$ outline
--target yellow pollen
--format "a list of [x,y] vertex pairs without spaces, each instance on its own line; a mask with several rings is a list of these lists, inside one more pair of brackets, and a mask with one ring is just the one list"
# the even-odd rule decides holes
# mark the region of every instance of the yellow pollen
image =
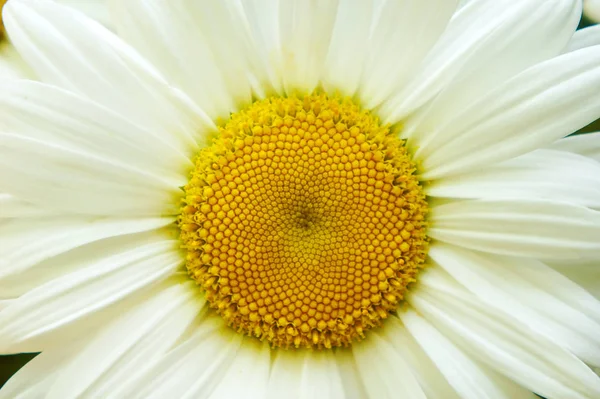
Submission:
[[179,223],[190,276],[202,287],[211,306],[237,331],[269,341],[273,346],[326,348],[349,345],[352,341],[363,338],[366,330],[380,324],[404,297],[408,284],[414,282],[427,252],[425,197],[414,174],[415,168],[402,141],[397,138],[371,114],[348,99],[315,94],[299,98],[271,98],[256,102],[244,110],[233,114],[211,146],[201,151],[187,186]]

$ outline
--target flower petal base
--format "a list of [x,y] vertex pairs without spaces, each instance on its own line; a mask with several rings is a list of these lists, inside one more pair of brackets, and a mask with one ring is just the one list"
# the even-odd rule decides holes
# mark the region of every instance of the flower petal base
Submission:
[[425,196],[414,174],[415,168],[402,141],[392,135],[388,127],[380,125],[377,119],[348,99],[314,94],[303,97],[271,98],[256,102],[246,109],[232,115],[210,147],[201,151],[189,183],[185,188],[185,202],[180,215],[181,238],[187,253],[187,267],[192,278],[205,289],[208,301],[231,326],[241,332],[268,340],[273,346],[326,348],[349,345],[353,340],[362,338],[366,329],[379,325],[403,298],[407,285],[414,281],[426,255],[427,245],[425,216],[427,212]]
[[3,18],[2,10],[4,6],[8,0],[0,0],[0,41],[2,41],[3,40],[6,33],[5,32],[5,28]]

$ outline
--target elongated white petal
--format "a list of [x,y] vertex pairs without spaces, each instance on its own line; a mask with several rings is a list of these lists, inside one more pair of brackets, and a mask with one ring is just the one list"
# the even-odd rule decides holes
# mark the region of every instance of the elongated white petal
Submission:
[[223,323],[220,318],[208,317],[201,321],[195,326],[193,335],[164,356],[147,372],[140,378],[132,381],[124,387],[119,387],[116,394],[123,397],[136,398],[163,398],[167,397],[186,398],[208,398],[217,387],[231,365],[240,346],[243,338],[242,334],[237,334]]
[[399,313],[399,316],[410,333],[444,376],[449,384],[453,387],[461,398],[527,398],[534,398],[533,393],[526,391],[497,374],[491,371],[468,356],[457,347],[420,315],[412,309],[408,309]]
[[309,352],[279,351],[273,364],[266,398],[271,399],[286,397],[292,399],[306,399],[318,397],[323,397],[335,399],[344,399],[345,395],[339,371],[335,359],[335,354],[329,351]]
[[[585,294],[591,295],[600,300],[600,260],[592,260],[584,263],[580,262],[547,262],[549,266],[556,270],[569,281],[573,285],[579,286],[582,290],[585,289]],[[586,303],[595,303],[592,301],[586,301]],[[581,294],[581,298],[585,298],[585,295]]]
[[252,0],[242,2],[253,40],[262,52],[260,56],[269,61],[268,69],[272,78],[272,86],[276,89],[281,87],[288,95],[297,91],[304,92],[310,92],[318,86],[321,78],[330,43],[336,16],[338,1],[334,0],[313,1],[293,0],[283,2],[275,1]]
[[[578,18],[581,14],[581,5],[569,0],[527,0],[516,3],[509,0],[483,0],[468,3],[455,14],[441,38],[425,60],[411,83],[384,106],[382,112],[385,120],[392,122],[400,120],[451,85],[453,91],[460,90],[463,83],[467,85],[466,99],[456,99],[460,102],[467,101],[478,92],[485,92],[497,77],[496,84],[524,68],[558,53],[566,44],[576,27]],[[538,46],[539,40],[544,40],[545,46]],[[543,36],[552,33],[552,38]],[[448,103],[450,98],[442,102]]]
[[256,52],[258,59],[263,61],[263,69],[266,73],[261,76],[257,76],[258,81],[254,88],[257,94],[262,97],[266,96],[270,90],[279,95],[284,94],[281,60],[280,52],[281,40],[279,22],[280,2],[277,0],[249,0],[240,2],[244,16],[248,26],[247,35],[252,44]]
[[409,365],[397,351],[395,351],[391,344],[379,336],[371,333],[363,342],[353,346],[353,351],[356,363],[363,383],[370,398],[390,398],[394,397],[407,398],[426,398],[425,394]]
[[155,0],[149,1],[130,1],[126,2],[115,0],[110,3],[119,33],[131,43],[148,59],[163,72],[170,82],[183,90],[213,119],[220,117],[227,118],[230,113],[251,101],[250,64],[245,58],[245,54],[248,50],[243,46],[243,24],[239,15],[231,5],[225,2],[175,0],[167,2]]
[[183,257],[177,248],[179,243],[173,240],[148,244],[120,254],[85,265],[79,270],[49,282],[23,295],[0,314],[0,353],[37,350],[50,348],[52,344],[64,339],[67,334],[62,331],[72,323],[85,323],[98,312],[174,273],[183,262]]
[[[368,39],[369,46],[361,81],[359,96],[367,108],[373,108],[379,105],[391,95],[403,91],[407,83],[417,72],[422,61],[443,32],[457,6],[457,0],[389,0],[382,3],[373,19],[371,35]],[[364,61],[358,55],[350,64],[360,64]],[[354,43],[345,38],[348,44]]]
[[58,216],[39,219],[30,218],[9,220],[0,225],[0,239],[2,243],[2,257],[0,261],[0,298],[4,295],[18,295],[22,293],[18,288],[13,290],[12,284],[20,285],[18,281],[9,282],[4,280],[12,276],[16,276],[39,263],[66,252],[90,243],[112,237],[116,237],[156,229],[172,222],[167,218],[132,219],[76,217]]
[[266,399],[274,399],[293,394],[292,399],[296,399],[300,398],[299,393],[300,389],[301,377],[303,372],[305,353],[298,353],[298,357],[295,353],[287,351],[279,351],[273,359],[267,390]]
[[304,360],[304,365],[300,385],[299,398],[304,399],[308,399],[317,397],[321,395],[330,398],[336,398],[345,399],[345,391],[335,358],[335,354],[329,351],[321,351],[314,353],[308,353]]
[[365,1],[357,2],[353,0],[339,0],[336,17],[329,48],[323,70],[322,82],[328,92],[340,91],[343,95],[353,96],[358,89],[368,49],[370,43],[369,38],[375,6],[373,1]]
[[[468,199],[490,199],[505,198],[544,199],[567,202],[593,208],[600,209],[600,163],[576,154],[551,150],[538,150],[487,168],[456,176],[452,176],[434,181],[424,187],[429,196]],[[570,145],[565,143],[565,148]]]
[[593,159],[600,162],[600,132],[570,136],[556,141],[548,146],[549,148],[562,151],[566,151],[582,155]]
[[109,14],[107,5],[105,0],[55,0],[61,4],[66,5],[79,11],[85,14],[91,18],[101,23],[109,28],[113,27],[112,26],[112,22]]
[[2,121],[1,129],[7,132],[13,132],[23,136],[53,143],[72,149],[77,149],[118,162],[126,163],[169,179],[178,185],[184,185],[187,180],[188,169],[193,166],[188,156],[174,147],[172,131],[168,133],[141,128],[115,113],[89,100],[55,87],[36,82],[26,81],[12,81],[4,84],[0,97],[0,117]]
[[[387,340],[409,365],[411,371],[415,376],[428,399],[458,399],[459,397],[457,392],[448,381],[454,377],[459,381],[453,381],[457,384],[460,384],[460,378],[467,378],[466,374],[457,377],[455,372],[450,374],[447,380],[436,365],[410,334],[406,327],[395,316],[388,318],[384,327],[374,331]],[[481,370],[476,370],[474,374],[468,375],[471,381],[474,375],[480,374]],[[406,310],[401,308],[400,313],[401,317],[405,317]],[[459,353],[459,357],[453,359],[459,361],[465,356]],[[480,389],[485,388],[485,380]],[[453,346],[449,342],[447,346]]]
[[0,219],[5,218],[14,218],[39,217],[43,215],[51,215],[53,212],[36,206],[18,198],[13,195],[4,193],[5,194],[0,194]]
[[[77,247],[50,257],[18,271],[7,269],[7,274],[3,274],[0,278],[0,298],[16,298],[59,277],[69,274],[101,258],[106,258],[124,253],[143,245],[162,241],[174,237],[169,228],[138,233],[126,233],[83,243]],[[75,235],[79,234],[86,235],[85,231],[74,228]],[[27,235],[34,240],[42,240],[33,235]],[[47,251],[36,250],[47,255]],[[44,234],[43,228],[40,234]],[[58,244],[52,244],[59,248]]]
[[86,96],[124,116],[141,126],[165,134],[170,133],[181,150],[188,153],[196,148],[195,138],[199,130],[213,127],[212,123],[200,112],[192,107],[190,101],[179,92],[172,89],[144,59],[112,33],[98,23],[78,12],[50,1],[36,0],[16,0],[9,3],[4,9],[4,20],[12,41],[28,63],[42,80]]
[[60,374],[63,367],[73,355],[82,348],[85,340],[74,341],[63,347],[41,353],[31,360],[13,375],[0,390],[0,399],[33,398],[47,397],[48,392]]
[[454,115],[454,120],[436,127],[436,147],[426,154],[422,153],[414,159],[422,161],[423,179],[428,180],[461,173],[520,155],[549,144],[558,139],[566,136],[596,119],[600,105],[600,97],[595,94],[600,84],[600,45],[564,54],[530,68],[498,87],[462,112]]
[[263,399],[267,397],[267,389],[270,371],[271,348],[268,343],[252,339],[244,339],[242,343],[223,378],[219,383],[215,390],[208,398],[212,399],[246,398],[251,399]]
[[454,202],[435,207],[431,213],[431,227],[428,232],[429,236],[438,240],[471,249],[500,254],[548,259],[558,258],[569,259],[576,259],[584,257],[596,258],[600,257],[600,212],[576,205],[566,203],[537,200],[504,199],[477,200]]
[[[576,303],[579,293],[575,289],[572,296],[566,295],[564,299],[554,295],[554,289],[561,290],[560,281],[556,281],[557,273],[538,261],[476,253],[472,251],[437,243],[430,248],[429,256],[469,290],[486,303],[508,314],[567,349],[586,362],[595,365],[600,364],[600,323],[586,315],[587,311],[580,311]],[[599,315],[600,303],[589,297],[589,308],[596,308],[596,315]]]
[[442,272],[431,269],[419,276],[422,285],[409,296],[410,304],[443,334],[471,356],[534,392],[545,397],[591,398],[600,395],[600,379],[584,363],[564,349],[540,335],[535,333],[525,325],[487,305],[481,304],[479,300],[467,292]]
[[[472,43],[476,48],[469,50],[475,52],[445,85],[442,91],[433,98],[429,102],[403,122],[404,128],[402,132],[403,137],[411,139],[411,147],[415,147],[417,156],[427,154],[438,146],[440,141],[444,139],[437,136],[437,127],[444,125],[471,105],[478,103],[483,96],[509,79],[531,66],[555,56],[563,49],[575,30],[581,14],[580,3],[569,0],[529,0],[517,2],[503,1],[473,2],[456,16],[449,25],[448,32],[465,24],[471,29],[476,25],[478,29],[474,35],[483,35],[480,40],[494,40],[493,44]],[[472,20],[464,19],[465,14],[471,14]],[[481,18],[473,13],[484,13]],[[466,61],[458,58],[459,62]]]
[[126,312],[112,323],[103,327],[99,333],[89,338],[84,348],[75,355],[63,368],[59,377],[48,394],[51,397],[76,397],[80,396],[99,397],[111,396],[114,388],[125,385],[128,380],[133,379],[142,374],[175,345],[180,338],[192,324],[206,303],[200,291],[189,279],[185,278],[182,283],[174,282],[163,288],[138,306]]
[[584,0],[584,15],[588,18],[593,22],[597,23],[600,22],[600,1],[596,0]]
[[[12,44],[11,44],[6,40],[2,40],[0,43],[0,79],[4,81],[11,79],[32,79],[36,77],[33,72],[18,53]],[[0,121],[0,127],[2,126]]]
[[328,0],[309,2],[302,0],[292,0],[284,2],[280,2],[279,17],[280,34],[281,42],[280,53],[283,82],[286,93],[290,94],[297,90],[304,92],[313,90],[319,83],[330,42],[334,24],[338,0]]
[[600,25],[593,25],[588,27],[581,29],[575,32],[566,49],[565,48],[565,52],[575,51],[584,48],[597,45],[600,45]]
[[335,354],[335,358],[344,390],[345,390],[345,399],[362,399],[368,397],[365,387],[360,376],[360,373],[351,350],[338,350]]
[[55,144],[50,141],[43,141],[12,134],[0,134],[0,191],[11,193],[28,202],[50,209],[61,210],[68,213],[80,213],[96,215],[109,215],[122,214],[137,216],[144,215],[172,215],[178,212],[181,191],[177,183],[165,177],[130,166],[126,161],[118,162],[83,151]]
[[0,312],[6,308],[16,300],[16,298],[11,298],[7,299],[0,299]]

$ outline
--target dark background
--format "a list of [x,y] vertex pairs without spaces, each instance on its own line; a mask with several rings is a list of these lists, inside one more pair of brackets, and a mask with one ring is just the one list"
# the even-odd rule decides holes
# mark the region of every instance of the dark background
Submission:
[[[16,355],[0,356],[0,387],[15,373],[29,361],[34,358],[37,354],[20,354]],[[596,131],[600,131],[600,119],[599,119],[579,131],[578,133],[586,133]],[[580,24],[579,29],[590,25],[593,23],[585,18],[583,18]]]

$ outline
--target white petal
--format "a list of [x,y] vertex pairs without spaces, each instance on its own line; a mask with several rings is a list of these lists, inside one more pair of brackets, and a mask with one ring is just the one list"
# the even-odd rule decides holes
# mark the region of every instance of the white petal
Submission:
[[345,391],[335,358],[335,353],[328,351],[307,352],[304,360],[304,364],[302,372],[299,394],[299,398],[304,399],[314,398],[320,396],[335,399],[345,399]]
[[422,162],[422,178],[428,180],[464,172],[523,154],[548,144],[575,131],[596,119],[600,105],[600,96],[595,95],[600,84],[600,45],[565,54],[530,68],[498,87],[462,112],[455,115],[453,120],[436,128],[435,148],[414,159]]
[[0,399],[30,399],[47,397],[48,392],[60,374],[63,367],[73,355],[82,348],[85,340],[79,340],[63,347],[48,351],[39,354],[25,365],[12,376],[0,390]]
[[120,214],[132,216],[149,215],[172,215],[178,212],[181,191],[178,185],[167,176],[156,175],[127,164],[126,160],[118,162],[77,149],[73,149],[46,141],[32,139],[17,135],[0,133],[0,192],[8,192],[28,202],[50,209],[60,210],[69,213],[80,213],[96,215],[111,215]]
[[566,152],[549,150],[538,150],[490,167],[457,176],[451,176],[434,181],[424,187],[428,196],[467,199],[494,199],[503,198],[544,199],[567,202],[600,209],[600,164],[584,157]]
[[[448,93],[436,108],[441,106],[462,108],[495,85],[527,67],[559,53],[565,46],[575,29],[581,13],[581,4],[570,0],[527,0],[516,2],[509,0],[483,0],[470,2],[457,11],[441,38],[425,60],[410,84],[383,107],[382,113],[386,121],[398,121],[446,89]],[[431,117],[444,118],[444,111],[433,110]],[[543,40],[544,46],[538,45]]]
[[0,219],[5,218],[15,218],[38,217],[44,215],[51,215],[53,212],[39,207],[6,193],[2,194],[0,192]]
[[[547,262],[549,266],[558,271],[574,285],[586,290],[585,294],[591,295],[600,300],[600,260],[595,260],[580,264],[578,261],[575,265],[573,262]],[[587,300],[587,303],[593,303],[595,302]]]
[[[434,261],[479,298],[489,305],[497,308],[567,349],[586,362],[595,365],[600,365],[600,324],[586,315],[586,311],[580,311],[576,302],[579,294],[576,290],[569,298],[568,291],[565,300],[555,295],[554,289],[565,289],[556,280],[558,273],[537,261],[477,253],[448,245],[436,243],[429,249],[429,255]],[[596,315],[600,315],[600,301],[589,302],[589,308],[596,308]]]
[[[554,296],[558,298],[580,312],[584,313],[588,317],[600,324],[600,304],[598,300],[600,296],[596,296],[596,299],[580,285],[572,281],[559,271],[554,273],[544,267],[523,269],[522,276],[530,281],[543,281],[547,288],[552,290]],[[592,279],[587,283],[594,284],[597,289],[600,285],[600,261],[590,261],[586,264],[598,272],[595,280]],[[578,266],[573,266],[574,269],[578,269]]]
[[575,32],[565,51],[566,52],[574,51],[591,46],[600,45],[600,25],[593,25],[588,27],[581,29]]
[[304,0],[293,0],[280,3],[279,16],[281,45],[280,52],[283,82],[286,93],[290,94],[297,90],[304,92],[313,90],[319,83],[323,67],[330,43],[338,2],[337,0],[328,0],[308,2]]
[[243,2],[243,6],[246,14],[253,39],[259,49],[263,50],[262,56],[269,61],[274,88],[282,87],[288,95],[297,91],[304,92],[310,92],[317,87],[322,74],[330,43],[338,4],[337,0],[310,1],[300,0],[293,0],[281,2],[277,1],[252,0]]
[[[402,136],[411,139],[408,144],[415,149],[415,154],[426,154],[438,145],[437,127],[445,124],[469,106],[480,101],[481,97],[528,67],[557,55],[571,37],[580,18],[580,7],[575,1],[527,1],[517,3],[528,16],[513,21],[513,26],[507,25],[503,26],[503,34],[497,39],[498,43],[480,48],[476,57],[460,69],[454,77],[437,96],[403,122]],[[469,23],[488,24],[496,18],[492,17]],[[457,23],[458,17],[450,23]],[[512,5],[505,10],[516,8]]]
[[429,236],[438,240],[476,250],[500,254],[548,259],[558,258],[571,259],[586,257],[600,258],[600,213],[578,205],[558,202],[511,199],[499,199],[495,200],[471,200],[449,203],[435,207],[431,212],[431,227],[428,232]]
[[583,134],[570,136],[556,141],[548,147],[552,149],[571,152],[588,157],[600,162],[600,132],[593,133]]
[[113,110],[145,128],[171,134],[181,150],[187,152],[196,148],[195,138],[198,131],[213,128],[213,124],[200,112],[192,107],[189,99],[169,86],[144,59],[103,26],[78,12],[50,1],[32,0],[16,0],[10,2],[4,9],[5,24],[12,40],[27,62],[44,81],[83,95]]
[[[0,225],[0,239],[2,243],[2,257],[0,261],[0,276],[1,298],[5,295],[19,295],[24,293],[17,288],[21,285],[19,281],[10,281],[10,276],[16,276],[39,263],[71,250],[99,240],[157,229],[173,221],[166,218],[134,219],[84,218],[58,216],[39,219],[30,218],[9,220]],[[34,274],[44,273],[37,269]]]
[[246,398],[249,399],[266,399],[270,368],[271,349],[267,342],[261,342],[253,338],[244,339],[225,375],[209,398],[214,399]]
[[597,23],[600,22],[600,1],[598,0],[584,0],[584,15],[592,21]]
[[252,44],[252,48],[256,51],[258,58],[264,62],[263,67],[265,74],[258,77],[260,84],[256,85],[255,90],[260,97],[265,97],[268,93],[259,91],[261,87],[268,92],[270,88],[277,94],[284,94],[283,83],[283,79],[282,62],[280,54],[281,38],[280,32],[279,9],[279,0],[249,0],[240,2],[247,24],[247,35]]
[[365,340],[353,345],[353,351],[358,370],[369,397],[373,399],[380,398],[426,398],[425,394],[414,374],[410,366],[397,351],[395,351],[391,344],[376,334],[370,334]]
[[[448,382],[454,375],[458,381],[459,379],[455,370],[449,374],[449,379],[447,380],[436,365],[410,334],[396,316],[387,318],[388,319],[383,327],[374,331],[387,340],[409,365],[412,373],[414,374],[427,398],[432,399],[448,399],[459,398],[457,392]],[[474,375],[478,375],[482,372],[476,369],[474,373],[459,376],[462,378],[468,377],[472,379]],[[459,352],[453,359],[458,362],[465,356]],[[448,343],[444,347],[449,351],[453,351],[452,344]],[[398,311],[403,317],[407,317],[405,308]],[[481,387],[485,386],[485,380]],[[458,384],[459,381],[454,382]]]
[[85,347],[81,350],[62,368],[60,376],[48,394],[49,397],[63,398],[74,397],[107,397],[112,396],[115,388],[126,384],[128,380],[136,378],[149,368],[174,346],[180,338],[192,325],[205,303],[203,295],[191,280],[184,277],[181,283],[173,282],[167,285],[136,307],[126,312],[115,321],[103,327],[99,333],[88,338]]
[[[367,108],[373,108],[379,105],[391,95],[403,90],[410,79],[417,73],[422,61],[443,32],[457,6],[457,0],[389,0],[383,3],[372,23],[372,31],[368,41],[369,45],[359,95]],[[348,63],[361,64],[363,59],[359,56]],[[354,42],[346,38],[350,42],[354,47]]]
[[357,366],[354,359],[354,356],[351,350],[339,350],[335,352],[335,360],[336,360],[342,384],[345,390],[345,399],[362,399],[368,397]]
[[106,0],[55,0],[58,2],[65,5],[78,10],[93,19],[100,22],[104,25],[110,28],[112,24],[110,18],[106,4]]
[[184,259],[178,248],[178,240],[169,240],[141,246],[130,251],[96,261],[83,266],[79,270],[51,281],[35,289],[20,297],[0,314],[0,353],[11,353],[43,350],[65,340],[68,335],[74,332],[78,323],[88,328],[93,325],[94,314],[117,303],[121,300],[173,274],[181,265]]
[[329,48],[324,66],[322,80],[327,92],[340,91],[343,95],[353,96],[358,88],[369,43],[369,37],[374,10],[374,2],[370,0],[357,2],[353,0],[340,0]]
[[16,300],[16,298],[12,298],[8,299],[0,299],[0,312],[6,308]]
[[218,316],[205,318],[195,328],[192,336],[160,359],[146,374],[139,379],[130,382],[124,391],[119,391],[120,397],[135,398],[155,398],[159,399],[167,397],[200,399],[209,397],[219,384],[233,361],[242,341],[243,336],[236,333],[224,324]]
[[421,347],[435,364],[439,370],[445,377],[447,381],[462,398],[509,398],[526,397],[535,398],[533,394],[524,390],[502,377],[492,372],[485,366],[479,364],[459,349],[436,329],[426,320],[412,309],[407,309],[398,313],[400,317],[408,330]]
[[230,112],[237,110],[240,106],[251,102],[251,90],[249,78],[249,66],[246,61],[241,18],[227,2],[216,2],[208,1],[196,2],[177,0],[166,2],[157,0],[149,1],[131,1],[125,2],[116,0],[111,2],[111,8],[119,33],[132,44],[148,59],[161,70],[170,82],[183,90],[212,118],[228,118]]
[[[6,269],[0,278],[0,298],[18,297],[57,278],[68,274],[88,264],[97,260],[101,257],[106,258],[132,250],[142,245],[162,241],[169,237],[175,237],[171,228],[137,233],[131,233],[126,230],[108,238],[103,238],[93,241],[85,242],[77,247],[44,259],[19,271]],[[33,240],[39,240],[47,234],[55,234],[55,239],[64,240],[72,245],[73,241],[65,238],[65,234],[59,235],[46,228],[41,230],[40,235],[21,235],[20,241],[27,240],[27,236]],[[87,223],[82,222],[74,227],[71,231],[89,238],[90,234],[81,227]],[[43,248],[35,250],[47,255],[48,251]],[[120,228],[127,227],[127,222],[119,226],[120,222],[114,224]],[[92,228],[103,228],[103,226],[91,224]],[[32,231],[36,231],[36,227],[31,227]],[[57,248],[61,248],[59,244],[54,244]]]
[[345,399],[345,393],[335,359],[335,354],[330,351],[307,351],[279,350],[272,367],[266,398],[273,399],[285,397],[292,399],[307,399],[319,397],[337,399]]
[[592,398],[600,395],[600,379],[582,362],[573,355],[530,329],[526,326],[499,312],[494,308],[483,304],[475,297],[465,291],[446,275],[436,269],[430,269],[420,275],[421,286],[411,294],[408,302],[443,334],[471,356],[534,392],[544,397],[585,398]]
[[0,98],[0,114],[2,130],[64,146],[71,149],[77,149],[118,162],[123,162],[168,178],[178,185],[184,185],[187,181],[188,171],[193,165],[188,156],[182,153],[174,147],[172,132],[160,135],[165,132],[143,129],[103,107],[84,98],[49,85],[27,81],[12,81],[4,83]]
[[283,350],[277,352],[273,359],[267,390],[266,399],[276,399],[290,395],[294,395],[289,399],[296,399],[300,398],[299,393],[304,363],[304,358],[307,354],[303,351],[299,352]]
[[18,53],[12,44],[11,44],[6,40],[0,40],[0,79],[25,79],[34,78],[34,74],[29,67]]

